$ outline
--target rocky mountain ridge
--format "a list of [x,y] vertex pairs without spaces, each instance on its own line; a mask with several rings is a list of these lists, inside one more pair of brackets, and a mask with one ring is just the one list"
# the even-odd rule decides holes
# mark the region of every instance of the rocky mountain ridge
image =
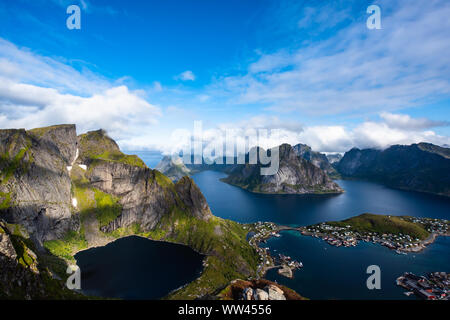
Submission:
[[344,191],[334,182],[330,178],[323,170],[301,157],[289,144],[284,144],[279,147],[279,167],[277,173],[273,175],[261,175],[260,170],[262,166],[259,161],[254,165],[248,164],[236,166],[227,178],[222,179],[222,181],[239,186],[252,192],[267,193],[304,194],[309,193],[340,193]]
[[[75,125],[61,125],[30,130],[0,130],[0,219],[9,225],[15,225],[27,234],[26,240],[36,255],[39,265],[63,280],[67,277],[64,266],[75,262],[73,256],[77,251],[105,244],[118,238],[133,234],[152,239],[184,244],[206,255],[205,270],[196,281],[171,294],[175,298],[193,298],[208,294],[238,277],[247,277],[255,274],[258,256],[256,252],[247,242],[245,227],[237,223],[213,216],[204,197],[191,178],[185,176],[175,183],[158,171],[150,169],[138,157],[122,153],[116,143],[102,130],[93,131],[77,136]],[[14,252],[6,249],[0,255],[0,268],[16,266]],[[16,279],[23,286],[40,286],[24,276]],[[0,279],[2,288],[7,285],[8,277]],[[61,297],[59,286],[54,297]],[[6,236],[2,236],[2,242],[6,243]],[[15,297],[9,292],[6,297]],[[34,298],[40,295],[29,295]]]
[[380,182],[392,187],[423,192],[432,193],[446,196],[450,196],[450,149],[437,146],[427,143],[421,143],[409,145],[394,145],[384,150],[372,149],[360,149],[354,148],[347,152],[338,164],[336,164],[336,168],[343,177],[352,178],[365,179]]
[[336,170],[332,166],[328,158],[325,154],[319,152],[313,151],[311,147],[307,145],[303,144],[298,144],[292,147],[296,154],[306,160],[311,162],[311,163],[325,171],[328,175],[332,176],[336,176],[337,174]]
[[43,242],[60,237],[70,229],[76,229],[79,221],[72,213],[71,181],[68,168],[76,158],[77,138],[74,125],[63,125],[27,131],[22,129],[0,130],[0,167],[1,171],[0,182],[0,196],[2,217],[8,222],[23,225],[40,248]]
[[[201,164],[192,164],[184,165],[181,157],[176,164],[170,157],[164,157],[156,168],[175,181],[183,176],[206,170],[211,170],[223,172],[230,176],[221,180],[225,182],[242,187],[252,192],[275,193],[339,193],[344,191],[329,179],[327,174],[337,177],[337,171],[331,166],[326,156],[318,152],[312,151],[308,145],[299,144],[293,147],[286,144],[279,147],[283,156],[280,167],[276,175],[268,176],[260,176],[261,164],[249,164],[249,152],[244,156],[246,164],[237,164],[237,158],[235,157],[228,159],[231,164],[227,164],[227,158],[223,156],[221,163],[214,162],[210,164],[206,163],[204,158]],[[257,152],[261,148],[256,148]],[[289,148],[289,152],[285,151]]]

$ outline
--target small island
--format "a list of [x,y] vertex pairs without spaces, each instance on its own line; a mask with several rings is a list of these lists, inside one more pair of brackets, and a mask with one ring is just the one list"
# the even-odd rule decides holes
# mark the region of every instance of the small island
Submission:
[[333,222],[327,222],[305,227],[301,227],[297,229],[304,235],[317,237],[321,238],[331,245],[348,247],[357,245],[358,241],[364,241],[380,244],[394,250],[400,254],[405,254],[409,252],[420,252],[430,244],[434,242],[437,236],[449,236],[449,221],[439,219],[403,216],[379,215],[366,213],[361,215],[341,221]]
[[321,238],[330,245],[347,247],[356,246],[359,241],[370,242],[380,244],[401,254],[406,254],[410,252],[420,252],[435,241],[438,236],[450,236],[450,224],[448,220],[405,216],[377,215],[376,214],[365,213],[342,221],[324,222],[318,224],[302,227],[295,227],[279,225],[271,222],[259,222],[249,225],[249,244],[255,249],[259,256],[259,263],[257,269],[257,276],[262,278],[269,269],[278,269],[279,274],[289,278],[293,278],[295,270],[302,268],[303,264],[299,261],[292,260],[290,257],[280,254],[274,258],[270,253],[269,248],[260,246],[272,237],[279,237],[281,231],[290,230],[299,232],[303,235]]

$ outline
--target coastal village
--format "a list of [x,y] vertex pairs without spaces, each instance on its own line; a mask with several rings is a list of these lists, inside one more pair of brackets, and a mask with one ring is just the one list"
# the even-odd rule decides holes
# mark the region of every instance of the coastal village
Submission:
[[333,225],[329,223],[322,223],[312,226],[296,228],[304,235],[321,238],[329,244],[337,247],[342,246],[347,247],[356,246],[359,241],[371,242],[380,244],[401,254],[405,254],[408,252],[418,252],[424,249],[428,245],[434,242],[437,236],[449,236],[449,221],[445,220],[426,218],[416,218],[404,217],[405,221],[409,221],[414,223],[423,225],[430,234],[428,238],[423,240],[413,237],[408,234],[398,233],[360,232],[352,230],[352,225],[340,226]]
[[413,294],[422,299],[429,300],[450,300],[450,274],[443,272],[433,272],[423,276],[418,276],[414,274],[410,273],[405,273],[397,279],[397,285],[409,290],[404,294],[408,296],[413,295]]
[[[276,258],[271,255],[268,247],[261,246],[271,237],[280,237],[279,231],[292,230],[299,231],[302,235],[320,238],[333,246],[353,247],[357,245],[359,241],[378,243],[401,254],[406,254],[410,252],[418,252],[424,249],[428,245],[434,242],[437,236],[450,236],[449,221],[440,219],[409,217],[401,217],[406,221],[421,225],[430,234],[427,238],[422,240],[403,233],[394,233],[361,232],[353,231],[351,225],[337,226],[326,222],[306,227],[296,227],[282,226],[269,222],[256,222],[250,228],[248,241],[253,246],[260,256],[260,262],[257,269],[257,278],[263,278],[266,272],[271,269],[278,269],[279,274],[288,278],[293,278],[294,271],[303,267],[302,262],[294,260],[290,257],[279,253]],[[450,300],[450,274],[443,272],[432,272],[424,276],[418,276],[407,272],[397,279],[397,285],[407,289],[406,296],[414,295],[421,299],[432,300]]]
[[294,271],[303,267],[301,262],[291,259],[291,257],[280,254],[276,257],[272,257],[267,247],[262,248],[259,244],[265,243],[268,238],[273,237],[279,237],[280,227],[273,223],[269,222],[258,222],[253,225],[249,242],[253,246],[260,256],[260,262],[257,269],[257,273],[258,277],[263,277],[268,270],[277,268],[279,274],[292,279]]

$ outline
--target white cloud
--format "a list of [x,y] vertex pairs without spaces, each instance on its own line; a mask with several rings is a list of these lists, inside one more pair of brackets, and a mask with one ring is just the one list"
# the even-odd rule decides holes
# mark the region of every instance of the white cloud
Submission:
[[353,139],[353,144],[361,148],[385,148],[395,144],[408,145],[413,143],[428,142],[439,145],[449,144],[450,138],[438,135],[434,132],[429,130],[423,131],[412,131],[409,129],[390,128],[386,123],[366,122],[354,129],[352,133]]
[[[396,144],[407,145],[422,142],[427,142],[439,145],[450,144],[450,138],[446,136],[441,136],[430,130],[423,130],[423,128],[417,127],[415,129],[410,126],[404,128],[398,127],[394,127],[383,121],[380,122],[368,121],[362,123],[354,128],[350,129],[343,126],[314,126],[305,128],[304,132],[300,136],[301,142],[309,145],[315,150],[326,152],[343,152],[347,151],[353,147],[364,148],[378,148],[383,149]],[[412,122],[418,120],[410,118]],[[420,119],[421,122],[426,119]]]
[[353,136],[352,132],[348,130],[342,126],[312,126],[306,128],[299,138],[299,142],[311,146],[313,150],[324,152],[344,152],[350,150],[354,145]]
[[91,72],[85,67],[81,72],[69,65],[68,61],[63,59],[58,60],[43,56],[38,55],[25,48],[19,48],[12,43],[4,39],[0,38],[0,76],[18,83],[24,83],[51,88],[63,93],[69,93],[87,96],[94,93],[109,88],[110,84],[107,80],[100,76]]
[[163,88],[160,82],[156,81],[154,82],[153,83],[153,88],[156,92],[160,92],[164,89]]
[[395,114],[386,112],[382,112],[380,116],[390,128],[395,128],[407,130],[414,130],[427,129],[435,127],[444,126],[449,126],[450,122],[446,121],[435,121],[425,118],[418,118],[414,119],[408,115],[402,114]]
[[196,78],[193,72],[189,70],[187,70],[176,76],[175,79],[179,79],[185,81],[194,81]]
[[[442,146],[450,143],[449,137],[439,135],[430,130],[424,130],[419,127],[414,129],[410,127],[404,128],[394,128],[384,121],[366,121],[353,128],[337,125],[305,126],[298,122],[281,119],[277,117],[262,115],[235,123],[223,123],[211,128],[202,127],[202,137],[196,136],[195,138],[201,140],[205,146],[213,142],[224,146],[227,132],[235,143],[242,146],[247,143],[248,133],[255,132],[259,129],[267,129],[268,136],[261,139],[258,145],[267,149],[285,143],[293,145],[300,143],[307,144],[317,151],[324,152],[345,152],[354,147],[363,148],[385,148],[395,144],[408,145],[413,143],[428,142]],[[194,135],[193,129],[184,132],[182,136],[176,135],[171,138],[169,143],[160,143],[152,146],[168,154],[182,150]],[[389,114],[394,118],[398,114]],[[414,123],[417,119],[409,118]],[[257,144],[250,144],[249,149]],[[423,121],[429,119],[419,119]]]
[[91,73],[81,73],[68,65],[50,58],[37,55],[25,49],[20,49],[7,41],[0,38],[0,128],[29,128],[64,123],[76,123],[79,132],[102,128],[108,131],[113,138],[126,138],[146,131],[148,127],[156,124],[161,114],[160,108],[147,102],[143,97],[143,92],[137,90],[133,91],[124,85],[117,86]]

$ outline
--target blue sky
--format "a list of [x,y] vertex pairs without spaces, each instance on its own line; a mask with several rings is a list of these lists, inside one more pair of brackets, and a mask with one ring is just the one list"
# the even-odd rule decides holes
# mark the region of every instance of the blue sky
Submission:
[[[0,5],[0,127],[34,127],[64,122],[75,122],[80,132],[103,127],[126,149],[156,149],[166,151],[172,131],[182,128],[192,130],[194,120],[201,120],[208,137],[219,135],[227,128],[275,128],[284,130],[281,139],[273,142],[306,143],[323,152],[342,152],[351,147],[385,147],[390,144],[427,141],[443,145],[450,144],[450,57],[447,53],[450,49],[450,4],[444,0],[388,1],[345,0],[341,1],[201,0],[129,1],[111,0],[4,0]],[[372,4],[380,5],[382,30],[368,30],[366,8]],[[81,30],[68,30],[66,9],[72,3],[81,7]]]

